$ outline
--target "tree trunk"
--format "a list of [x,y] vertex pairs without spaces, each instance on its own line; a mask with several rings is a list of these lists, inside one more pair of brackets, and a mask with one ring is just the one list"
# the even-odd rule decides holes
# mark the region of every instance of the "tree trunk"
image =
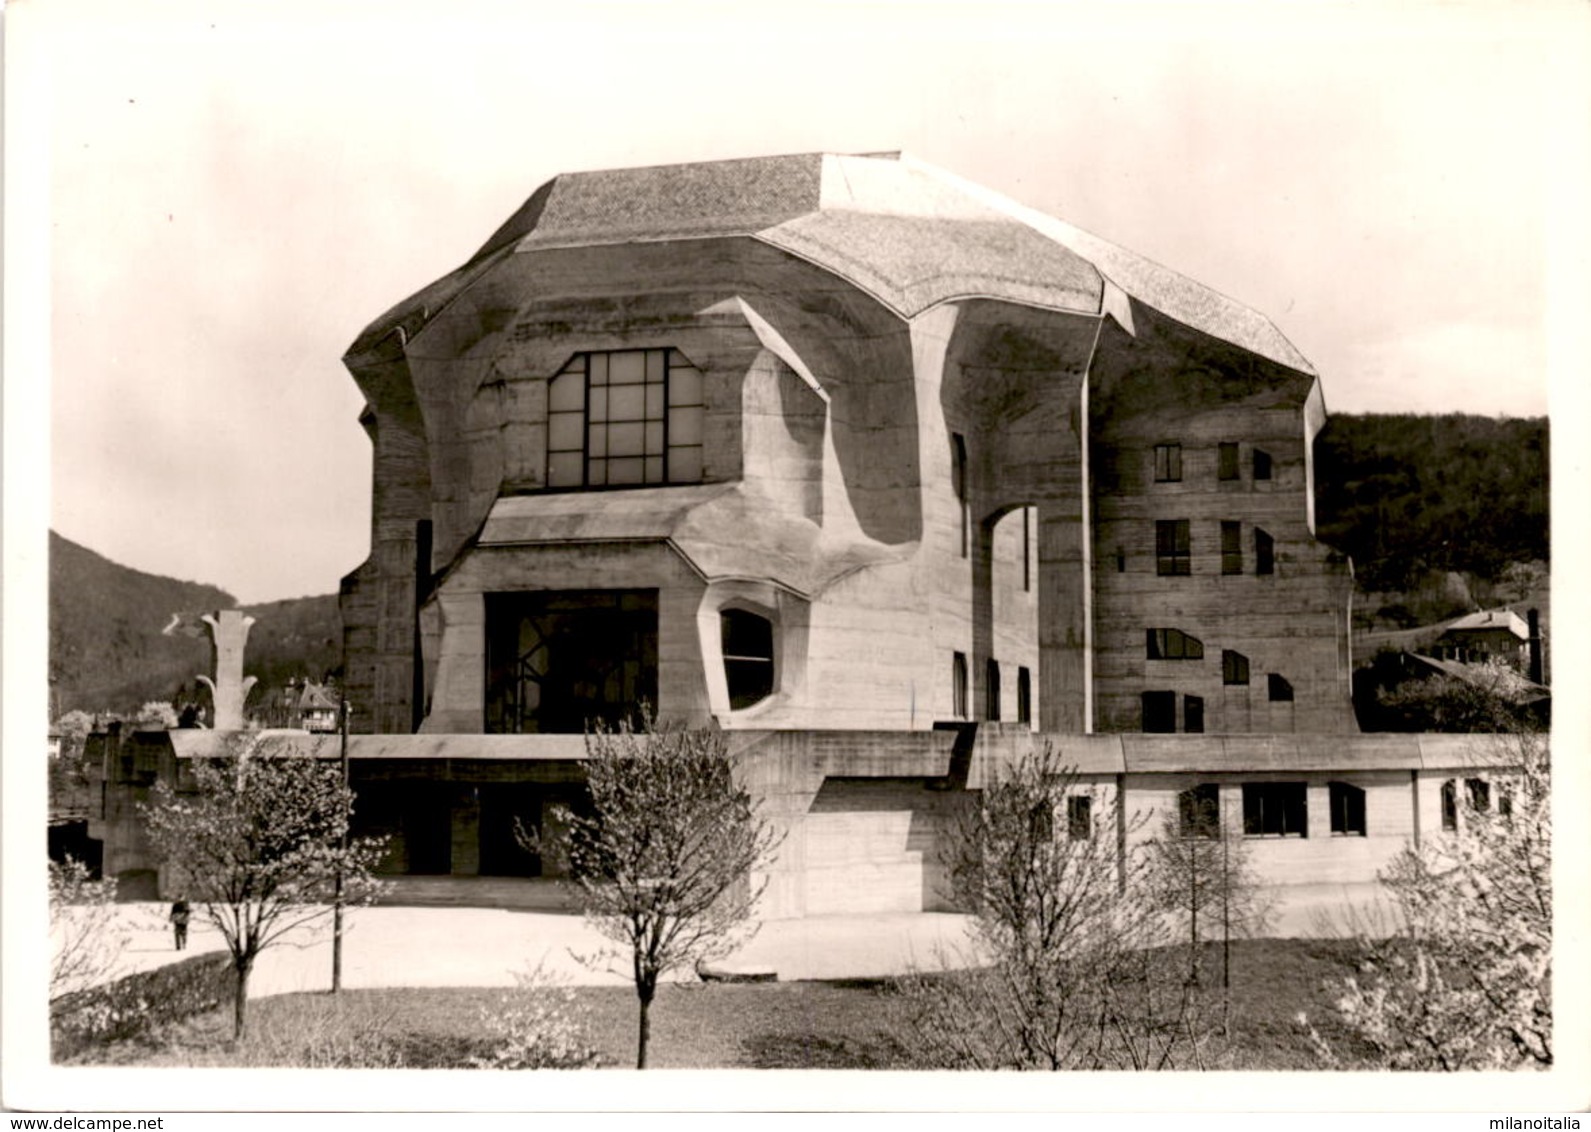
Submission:
[[241,1041],[245,1029],[248,981],[252,963],[235,967],[236,981],[234,1004],[234,1041]]
[[655,980],[649,980],[637,985],[639,1004],[637,1069],[646,1069],[649,1038],[649,1010],[655,991]]

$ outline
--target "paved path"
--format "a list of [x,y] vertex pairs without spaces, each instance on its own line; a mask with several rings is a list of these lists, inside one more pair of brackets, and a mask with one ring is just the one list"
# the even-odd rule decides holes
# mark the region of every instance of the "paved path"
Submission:
[[[344,986],[351,988],[394,986],[511,986],[516,973],[541,962],[546,970],[573,984],[628,985],[630,975],[591,969],[574,956],[598,953],[606,942],[576,914],[483,908],[381,906],[350,911],[344,943]],[[939,969],[968,951],[968,917],[950,914],[888,914],[764,922],[754,938],[720,965],[733,968],[775,970],[780,980],[881,977],[916,969]],[[261,956],[251,982],[251,996],[330,988],[330,917],[318,929],[299,931]],[[1318,886],[1296,886],[1279,903],[1270,934],[1292,938],[1322,935],[1322,914],[1335,914],[1339,926],[1344,906],[1365,907],[1374,895],[1374,886]],[[149,969],[178,959],[164,915],[167,905],[128,904],[117,909],[129,939],[122,971]],[[187,954],[225,950],[220,935],[196,911]],[[676,977],[695,980],[688,970]]]

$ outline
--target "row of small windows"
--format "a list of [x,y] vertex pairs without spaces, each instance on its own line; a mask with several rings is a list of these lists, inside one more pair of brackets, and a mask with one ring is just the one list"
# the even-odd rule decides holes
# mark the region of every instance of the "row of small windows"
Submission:
[[[1249,837],[1308,838],[1308,790],[1305,782],[1267,782],[1242,784],[1242,826],[1244,835]],[[1219,838],[1221,827],[1219,786],[1214,783],[1202,783],[1178,794],[1178,824],[1181,837]],[[1367,836],[1365,790],[1346,782],[1328,782],[1329,829],[1332,836]]]
[[[957,651],[952,653],[952,708],[955,718],[969,718],[968,663],[965,653]],[[1001,671],[999,661],[989,657],[985,663],[985,720],[998,721],[1002,718]],[[1031,723],[1032,700],[1031,673],[1027,666],[1019,666],[1017,674],[1017,723]]]
[[[1192,571],[1191,521],[1185,519],[1155,520],[1156,570],[1159,576],[1190,576]],[[1241,521],[1222,520],[1221,525],[1221,574],[1226,575],[1242,575],[1245,569]],[[1253,527],[1254,569],[1256,575],[1270,575],[1275,573],[1275,542],[1272,535],[1260,528]],[[1119,560],[1118,569],[1124,568],[1124,563]]]
[[[1181,482],[1183,478],[1183,451],[1181,443],[1172,442],[1156,445],[1154,449],[1154,477],[1157,482]],[[1217,453],[1217,478],[1221,481],[1241,480],[1240,461],[1240,445],[1234,442],[1220,442]],[[1255,448],[1251,450],[1252,479],[1262,481],[1272,479],[1272,459],[1268,452]]]
[[[1204,658],[1203,644],[1199,639],[1174,628],[1151,628],[1146,630],[1146,660],[1199,660]],[[1241,686],[1250,684],[1250,661],[1245,655],[1230,649],[1222,649],[1222,673],[1223,685]],[[1279,674],[1271,673],[1268,677],[1268,691],[1270,700],[1282,702],[1294,700],[1291,683]]]
[[579,353],[548,384],[547,486],[555,488],[622,486],[700,482],[703,475],[703,426],[705,413],[702,373],[679,351],[673,348]]

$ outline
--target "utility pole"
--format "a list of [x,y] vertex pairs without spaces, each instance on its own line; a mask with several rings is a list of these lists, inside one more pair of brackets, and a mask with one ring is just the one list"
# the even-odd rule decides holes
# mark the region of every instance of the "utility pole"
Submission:
[[[341,840],[341,854],[334,882],[333,935],[332,966],[332,994],[339,994],[341,989],[343,922],[343,864],[350,846],[351,807],[346,815]],[[342,784],[345,800],[348,796],[350,781],[348,750],[348,727],[350,707],[346,698],[339,698],[339,753]]]

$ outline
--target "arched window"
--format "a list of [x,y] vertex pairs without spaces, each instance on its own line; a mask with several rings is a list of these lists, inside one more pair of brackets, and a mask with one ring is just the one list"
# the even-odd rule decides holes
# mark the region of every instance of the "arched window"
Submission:
[[1174,628],[1151,628],[1146,630],[1146,659],[1163,660],[1202,659],[1204,655],[1203,645],[1199,639]]
[[1294,700],[1294,691],[1290,682],[1284,677],[1275,673],[1268,673],[1267,678],[1269,700],[1273,702],[1290,702]]
[[703,472],[703,440],[704,406],[702,373],[679,351],[672,348],[579,353],[548,383],[547,486],[555,488],[622,486],[701,482]]
[[720,615],[722,650],[731,709],[738,710],[752,705],[766,698],[773,691],[775,672],[773,645],[773,625],[767,618],[742,610],[723,610]]

